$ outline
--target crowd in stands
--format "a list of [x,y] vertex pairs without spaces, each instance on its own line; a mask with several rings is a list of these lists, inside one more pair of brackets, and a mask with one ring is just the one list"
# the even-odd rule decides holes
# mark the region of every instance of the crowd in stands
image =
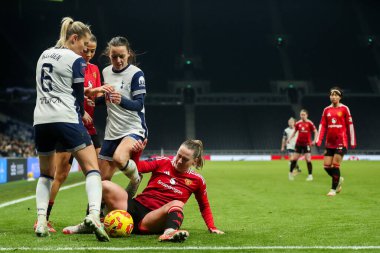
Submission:
[[2,122],[0,122],[0,157],[26,157],[35,156],[34,142],[32,137],[33,133],[32,127],[26,125],[9,119]]

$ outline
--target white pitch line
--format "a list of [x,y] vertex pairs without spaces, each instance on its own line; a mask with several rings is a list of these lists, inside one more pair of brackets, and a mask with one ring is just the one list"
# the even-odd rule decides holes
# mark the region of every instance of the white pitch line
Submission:
[[233,250],[303,250],[307,249],[338,250],[359,250],[376,249],[380,249],[380,246],[235,246],[237,247],[231,246],[188,246],[186,247],[54,247],[56,248],[48,247],[22,247],[14,248],[10,247],[6,248],[4,247],[0,248],[0,251],[13,251],[17,250],[28,251],[87,251],[91,250],[102,251],[121,251],[136,250],[140,251],[151,250],[169,250],[167,251],[174,250],[190,251],[199,250],[210,250],[214,251]]
[[[6,207],[11,205],[26,201],[32,199],[33,199],[37,196],[33,195],[31,196],[30,196],[22,198],[7,202],[0,204],[0,208]],[[66,186],[60,188],[60,191],[69,189],[75,187],[85,184],[85,180],[84,182],[81,182],[73,184]]]
[[[33,195],[31,196],[30,196],[22,198],[7,202],[0,204],[0,208],[1,208],[15,204],[32,199],[33,199],[37,196]],[[81,181],[83,182],[76,183],[66,186],[61,187],[60,190],[60,191],[69,189],[75,187],[85,184],[85,181]],[[121,173],[120,170],[113,175],[117,175]]]

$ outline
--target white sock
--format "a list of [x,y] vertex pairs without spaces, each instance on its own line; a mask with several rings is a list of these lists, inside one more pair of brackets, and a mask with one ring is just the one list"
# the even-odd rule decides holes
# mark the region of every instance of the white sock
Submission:
[[99,171],[95,170],[91,170],[86,176],[86,190],[88,198],[89,208],[89,213],[97,216],[98,218],[100,211],[101,202],[102,196],[102,190],[101,177]]
[[128,161],[128,165],[121,170],[131,181],[132,183],[136,183],[140,181],[140,176],[139,176],[137,167],[136,163],[132,160],[131,159]]
[[50,193],[53,180],[53,179],[41,176],[38,180],[36,188],[36,200],[37,212],[38,220],[41,221],[46,221],[47,210],[50,197]]

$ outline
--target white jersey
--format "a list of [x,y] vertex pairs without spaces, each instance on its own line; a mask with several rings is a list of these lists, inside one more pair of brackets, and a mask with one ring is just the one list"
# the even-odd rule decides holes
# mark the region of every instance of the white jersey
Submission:
[[[119,105],[107,102],[107,114],[108,112],[105,134],[105,140],[113,140],[118,139],[130,134],[135,134],[145,138],[147,137],[147,129],[145,121],[145,107],[143,107],[141,111],[133,111],[125,109]],[[146,94],[145,81],[143,72],[137,67],[133,65],[130,65],[120,72],[112,70],[112,64],[103,70],[104,83],[108,84],[114,87],[115,91],[118,91],[121,95],[130,100],[133,100],[133,97],[140,94]]]
[[[286,141],[291,137],[295,130],[294,126],[293,128],[291,128],[289,127],[285,129],[283,133],[283,137],[284,137]],[[296,141],[298,136],[298,132],[297,132],[294,137],[290,140],[290,142],[286,144],[286,149],[290,149],[294,150],[295,148]]]
[[34,113],[34,125],[57,122],[74,123],[79,123],[80,118],[79,109],[79,105],[73,92],[72,85],[76,83],[83,83],[86,64],[83,58],[72,51],[73,50],[62,48],[51,48],[44,51],[41,55],[37,63],[36,74],[36,84],[37,98]]

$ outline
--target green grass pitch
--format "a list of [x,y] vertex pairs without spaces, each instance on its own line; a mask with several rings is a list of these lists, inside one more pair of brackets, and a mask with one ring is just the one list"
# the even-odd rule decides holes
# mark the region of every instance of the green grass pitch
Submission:
[[[295,181],[288,181],[288,161],[282,161],[254,162],[207,162],[201,173],[206,179],[209,198],[216,226],[227,234],[222,235],[210,234],[206,228],[194,197],[189,200],[184,209],[185,218],[182,228],[190,231],[190,236],[186,242],[178,244],[157,242],[158,235],[141,236],[133,235],[128,238],[113,239],[108,243],[97,242],[94,235],[65,235],[61,233],[63,227],[81,222],[85,215],[86,197],[84,184],[59,192],[50,218],[58,232],[47,238],[36,238],[32,228],[36,217],[35,198],[0,208],[0,252],[79,252],[103,252],[107,251],[144,252],[311,252],[380,252],[380,162],[370,161],[344,161],[341,170],[345,180],[342,192],[335,197],[326,197],[331,185],[331,179],[323,169],[321,161],[313,161],[314,181],[310,182],[305,181],[307,174],[305,161],[299,161],[303,172],[295,177]],[[19,181],[0,185],[0,205],[10,201],[34,195],[36,182]],[[85,180],[81,173],[72,173],[65,186]],[[123,174],[117,174],[113,180],[123,186],[127,186],[128,180]],[[145,184],[150,176],[145,176]],[[143,183],[139,190],[145,188]]]

